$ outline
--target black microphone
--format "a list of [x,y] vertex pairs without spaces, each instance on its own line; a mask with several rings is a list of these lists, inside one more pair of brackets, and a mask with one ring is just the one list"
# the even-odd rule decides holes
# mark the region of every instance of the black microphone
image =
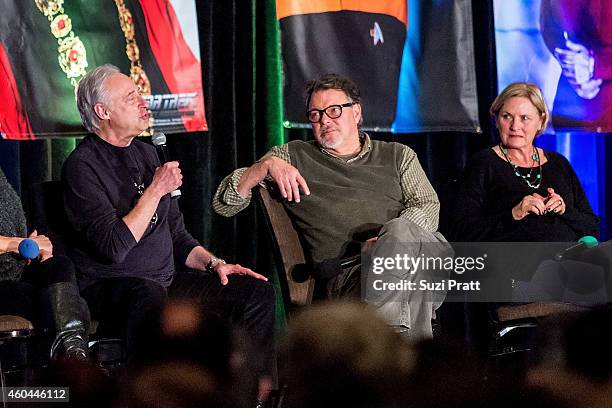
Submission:
[[291,271],[291,276],[293,280],[298,283],[303,283],[310,279],[312,275],[312,267],[306,264],[302,263],[300,264],[296,264]]
[[327,280],[332,278],[342,272],[341,264],[339,258],[331,258],[315,264],[314,265],[300,264],[295,265],[291,272],[292,279],[298,283],[302,283],[312,278],[316,280],[322,279]]
[[342,272],[342,267],[340,259],[336,258],[329,258],[331,259],[326,259],[319,263],[315,265],[313,272],[313,278],[326,280],[330,279],[334,277]]
[[[166,135],[162,132],[156,132],[152,137],[152,143],[156,148],[161,163],[163,164],[170,161],[169,155],[166,143]],[[169,193],[172,198],[177,198],[181,197],[181,193],[180,189],[175,190]]]
[[345,269],[360,264],[361,260],[361,254],[342,259],[336,258],[325,259],[321,262],[311,266],[304,264],[295,265],[293,270],[291,271],[291,275],[294,281],[300,283],[304,282],[311,278],[326,280],[330,279],[341,273]]
[[595,237],[589,235],[580,238],[577,243],[574,244],[556,254],[554,258],[557,261],[561,261],[575,258],[586,249],[592,248],[598,245],[599,243]]

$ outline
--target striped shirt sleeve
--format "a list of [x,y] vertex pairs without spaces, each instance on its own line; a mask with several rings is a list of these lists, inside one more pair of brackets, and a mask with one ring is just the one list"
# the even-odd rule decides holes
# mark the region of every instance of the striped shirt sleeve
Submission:
[[[239,182],[242,176],[248,168],[245,167],[237,169],[223,179],[216,191],[212,201],[213,209],[218,214],[227,217],[233,216],[247,207],[250,203],[252,196],[251,191],[247,197],[242,197],[237,190]],[[266,157],[273,156],[280,158],[291,164],[289,150],[287,144],[275,146],[258,161],[264,160]],[[268,175],[265,180],[269,181],[272,180]],[[265,187],[265,183],[263,181],[259,184]]]
[[431,232],[435,232],[438,228],[440,204],[436,193],[421,166],[415,152],[407,146],[401,144],[403,151],[402,158],[399,165],[400,181],[403,197],[403,202],[405,209],[400,213],[399,217],[413,222],[422,228]]

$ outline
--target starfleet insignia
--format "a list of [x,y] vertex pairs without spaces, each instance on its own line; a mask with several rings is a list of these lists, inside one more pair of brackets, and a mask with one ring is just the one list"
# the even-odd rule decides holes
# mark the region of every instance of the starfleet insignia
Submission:
[[373,39],[373,45],[375,45],[376,46],[379,42],[384,45],[384,39],[381,28],[380,27],[378,23],[379,22],[374,22],[374,27],[370,29],[370,35]]

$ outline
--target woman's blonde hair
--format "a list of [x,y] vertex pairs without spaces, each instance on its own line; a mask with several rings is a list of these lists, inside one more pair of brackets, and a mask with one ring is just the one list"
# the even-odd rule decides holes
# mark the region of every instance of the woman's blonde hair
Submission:
[[528,99],[538,111],[542,122],[541,128],[536,132],[536,136],[542,133],[547,127],[550,116],[549,112],[540,89],[537,85],[531,83],[521,82],[516,82],[509,85],[496,97],[491,106],[489,112],[496,119],[500,111],[507,100],[513,97],[524,97]]

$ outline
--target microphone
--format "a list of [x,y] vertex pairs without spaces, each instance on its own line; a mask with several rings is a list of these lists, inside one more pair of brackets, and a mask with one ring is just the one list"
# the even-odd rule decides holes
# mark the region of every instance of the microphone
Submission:
[[[169,155],[166,143],[166,135],[162,132],[156,132],[152,137],[152,143],[156,148],[161,164],[171,161]],[[170,192],[170,196],[173,198],[181,198],[181,193],[180,189],[173,190],[175,191]]]
[[326,259],[321,262],[315,266],[313,273],[313,277],[316,279],[328,279],[332,278],[340,273],[345,269],[352,267],[361,263],[361,255],[360,254],[349,257],[340,259],[336,258]]
[[325,259],[321,262],[311,266],[304,264],[295,265],[294,269],[290,272],[292,277],[295,282],[300,283],[307,281],[310,278],[326,280],[330,279],[341,273],[345,269],[360,264],[361,260],[361,254],[342,259],[336,258]]
[[291,271],[291,276],[293,280],[297,283],[302,283],[307,281],[311,277],[312,273],[312,267],[306,264],[300,263],[302,264],[296,264]]
[[327,280],[337,275],[342,272],[341,261],[337,258],[330,258],[332,259],[327,259],[319,263],[313,265],[303,264],[299,264],[295,265],[291,272],[291,276],[295,282],[302,283],[312,278],[316,280],[321,279]]
[[598,240],[592,236],[588,235],[580,238],[577,243],[574,244],[556,254],[553,258],[557,261],[561,261],[570,259],[574,258],[586,249],[593,248],[599,244]]
[[40,249],[37,243],[33,239],[27,238],[22,240],[18,246],[19,253],[24,259],[33,260],[37,259],[40,253]]
[[326,280],[330,279],[334,277],[342,272],[342,267],[340,259],[336,258],[329,258],[331,259],[326,259],[319,263],[315,265],[312,275],[314,279],[321,279]]

